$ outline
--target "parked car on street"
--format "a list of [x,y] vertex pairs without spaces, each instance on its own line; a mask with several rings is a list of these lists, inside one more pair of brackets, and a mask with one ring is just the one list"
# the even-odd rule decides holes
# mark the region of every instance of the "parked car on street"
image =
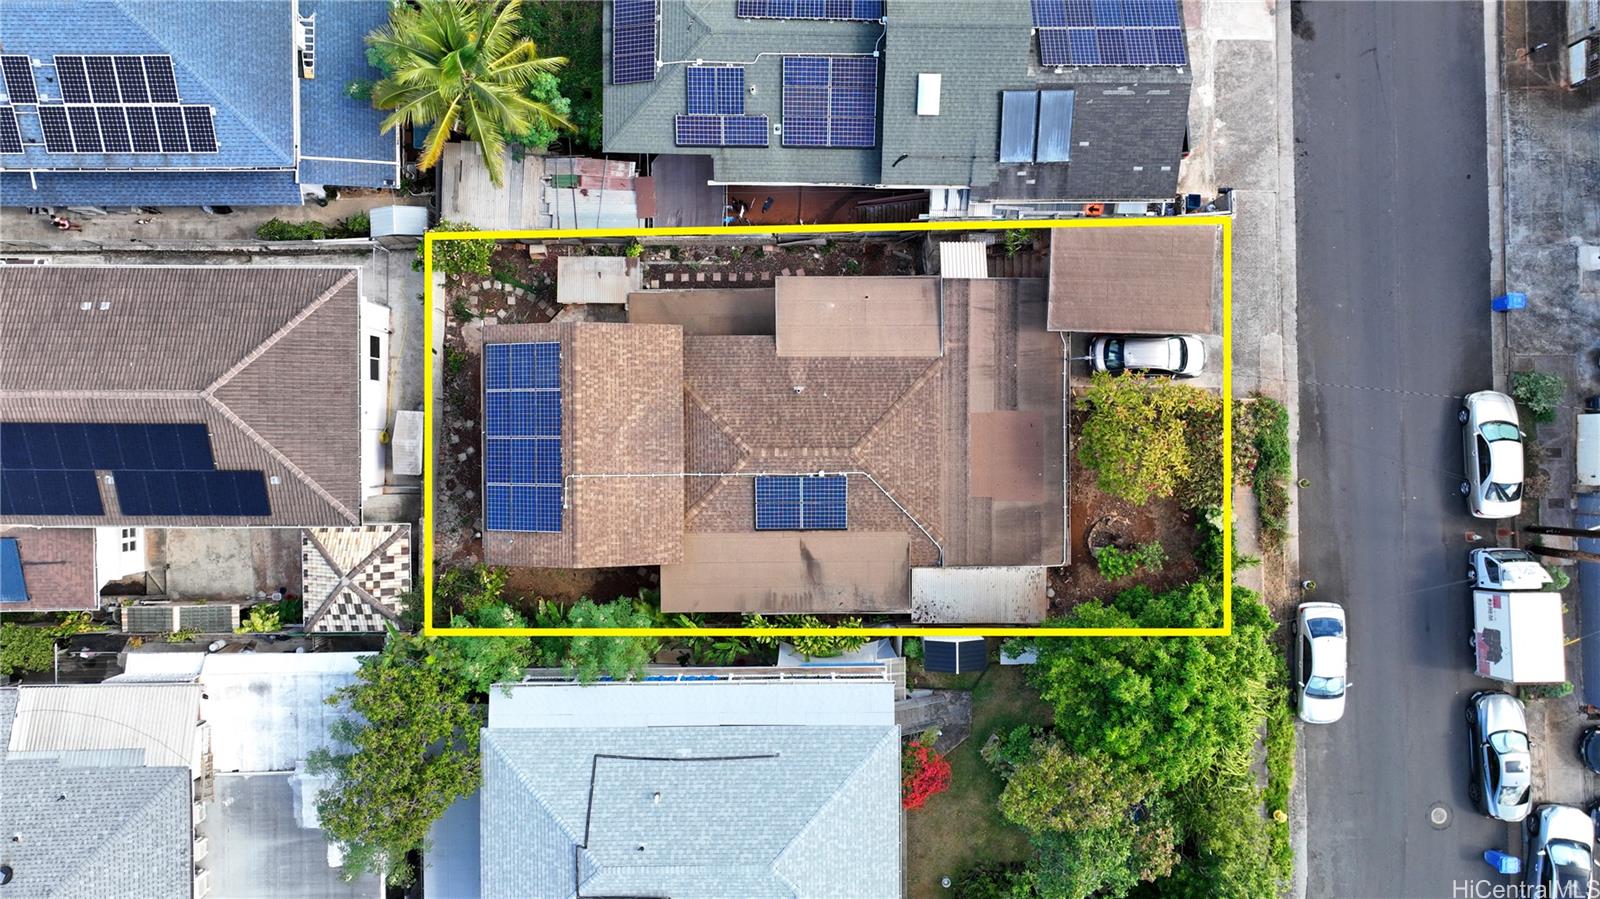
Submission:
[[1158,336],[1136,335],[1097,335],[1090,340],[1089,349],[1093,370],[1115,374],[1130,372],[1147,375],[1186,378],[1199,375],[1203,369],[1205,356],[1204,345],[1200,337],[1192,335]]
[[1520,513],[1524,472],[1522,436],[1514,403],[1510,397],[1494,391],[1480,391],[1466,396],[1459,417],[1463,430],[1464,467],[1467,479],[1461,483],[1461,492],[1469,498],[1470,511],[1476,517],[1494,519],[1514,517]]
[[1502,547],[1473,549],[1469,553],[1469,567],[1467,576],[1479,589],[1512,591],[1539,590],[1552,583],[1553,579],[1550,573],[1534,554],[1526,550]]
[[1471,770],[1469,790],[1475,807],[1489,817],[1508,822],[1524,821],[1531,809],[1531,758],[1524,709],[1520,701],[1507,693],[1496,691],[1480,691],[1470,698],[1467,709]]
[[1590,726],[1583,731],[1579,744],[1579,755],[1586,768],[1593,773],[1600,774],[1600,726]]
[[1589,815],[1571,806],[1548,804],[1540,806],[1525,823],[1527,829],[1527,856],[1523,871],[1526,884],[1535,887],[1534,895],[1548,899],[1570,896],[1589,896],[1595,826]]
[[1308,723],[1331,723],[1339,720],[1343,713],[1347,688],[1347,642],[1345,613],[1340,605],[1330,602],[1306,602],[1299,606],[1294,624],[1296,648],[1295,664],[1296,686],[1294,697],[1300,719]]

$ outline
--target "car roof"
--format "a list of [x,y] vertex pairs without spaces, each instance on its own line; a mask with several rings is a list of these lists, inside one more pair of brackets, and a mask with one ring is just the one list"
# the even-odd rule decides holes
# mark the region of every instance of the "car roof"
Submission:
[[1158,368],[1169,369],[1177,367],[1174,352],[1173,338],[1137,336],[1124,338],[1124,362],[1128,367],[1141,368]]

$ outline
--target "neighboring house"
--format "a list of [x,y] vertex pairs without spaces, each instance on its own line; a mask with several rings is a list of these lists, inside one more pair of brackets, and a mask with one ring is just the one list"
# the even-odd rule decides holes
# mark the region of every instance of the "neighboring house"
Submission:
[[987,0],[850,0],[796,4],[793,0],[612,0],[605,17],[605,149],[610,153],[710,155],[716,184],[825,185],[927,189],[939,197],[952,190],[962,197],[949,212],[982,212],[979,204],[1063,201],[1153,201],[1173,198],[1184,153],[1191,77],[1179,0],[991,2]]
[[1070,332],[1111,330],[1215,333],[1218,233],[1215,227],[1065,229],[1054,238],[1049,278],[778,277],[770,289],[639,291],[628,295],[628,321],[487,326],[484,331],[484,549],[488,565],[562,568],[661,565],[661,605],[667,612],[908,613],[930,623],[1038,622],[1046,612],[1044,568],[1068,562],[1065,422]]
[[336,690],[354,683],[363,653],[269,653],[223,654],[141,652],[128,654],[124,673],[113,682],[178,681],[204,691],[199,706],[210,727],[215,802],[209,805],[205,828],[212,852],[210,883],[213,899],[361,899],[382,899],[382,879],[368,874],[345,880],[338,851],[330,846],[316,816],[316,797],[328,778],[306,772],[306,759],[318,748],[343,748],[332,738],[332,724],[348,712],[326,701]]
[[4,895],[37,899],[67,895],[136,899],[150,896],[203,898],[209,889],[208,840],[195,829],[205,816],[203,802],[209,759],[206,725],[200,714],[200,686],[181,684],[100,684],[64,686],[24,686],[14,691],[0,691],[0,715],[8,719],[6,751],[0,762],[0,831],[8,836],[0,846],[0,864],[11,871]]
[[366,439],[363,381],[368,375],[368,339],[359,269],[295,267],[38,266],[0,268],[0,521],[40,525],[137,527],[338,526],[362,524],[362,500],[383,488],[382,447],[377,439]]
[[91,611],[98,609],[100,584],[96,577],[96,535],[92,528],[58,528],[0,527],[0,612]]
[[10,0],[0,21],[5,96],[0,105],[0,202],[7,206],[89,206],[300,205],[307,193],[322,195],[325,186],[396,188],[400,180],[398,134],[379,132],[384,114],[347,92],[351,84],[381,77],[366,61],[364,35],[387,23],[388,4],[382,0],[259,0],[244,2],[94,0],[65,4],[50,0]]
[[409,524],[392,524],[345,528],[319,528],[302,530],[302,572],[305,630],[309,633],[384,632],[390,624],[398,626],[403,596],[411,590],[412,555]]
[[900,777],[901,745],[890,680],[716,681],[601,684],[516,684],[491,691],[488,726],[482,734],[483,776],[479,797],[480,882],[476,894],[442,883],[444,897],[571,899],[584,896],[671,896],[681,899],[793,897],[891,899],[902,895]]

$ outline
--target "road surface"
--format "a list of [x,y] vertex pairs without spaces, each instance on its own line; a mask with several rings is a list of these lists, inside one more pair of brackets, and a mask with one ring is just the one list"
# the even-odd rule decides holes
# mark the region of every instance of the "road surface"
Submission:
[[1492,876],[1480,852],[1507,843],[1507,827],[1477,815],[1469,806],[1464,706],[1470,692],[1493,685],[1471,674],[1469,603],[1464,581],[1467,530],[1494,531],[1469,517],[1457,488],[1463,476],[1457,414],[1460,396],[1491,385],[1488,227],[1482,7],[1476,3],[1296,3],[1293,47],[1299,266],[1298,303],[1301,410],[1300,468],[1312,485],[1301,492],[1302,570],[1318,584],[1313,598],[1343,602],[1350,618],[1351,688],[1343,722],[1304,729],[1308,807],[1308,892],[1311,897],[1452,897],[1457,883]]

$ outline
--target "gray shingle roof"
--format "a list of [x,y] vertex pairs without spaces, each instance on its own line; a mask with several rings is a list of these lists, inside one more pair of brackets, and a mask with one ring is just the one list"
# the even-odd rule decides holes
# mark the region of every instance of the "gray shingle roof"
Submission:
[[359,343],[359,275],[355,269],[266,267],[45,266],[0,268],[0,422],[203,422],[209,427],[217,468],[263,470],[273,514],[263,518],[195,516],[157,518],[115,515],[115,492],[105,486],[106,516],[30,516],[25,523],[41,525],[159,524],[165,526],[267,525],[296,526],[360,524],[361,493],[358,371],[355,358]]
[[[1190,75],[1186,67],[1069,67],[1045,69],[1039,66],[1028,3],[984,0],[895,0],[887,4],[887,25],[797,20],[738,19],[731,4],[717,0],[663,3],[658,76],[653,83],[605,86],[606,150],[616,152],[708,154],[714,159],[716,180],[731,183],[782,183],[923,186],[971,185],[978,199],[1151,199],[1171,196],[1175,189],[1187,117]],[[744,62],[754,95],[746,95],[746,111],[782,121],[781,54],[861,54],[880,49],[880,147],[861,149],[785,148],[776,134],[767,148],[676,148],[672,117],[685,111],[684,62]],[[1020,167],[997,163],[1001,90],[1075,89],[1070,163]],[[935,117],[915,114],[918,74],[942,73],[940,114]]]
[[900,896],[899,727],[887,726],[788,726],[662,727],[580,730],[485,730],[483,744],[481,875],[484,897],[540,897],[669,895],[679,899],[763,899],[767,897],[841,897],[883,899]]
[[4,887],[6,899],[140,899],[190,896],[192,880],[191,780],[188,768],[108,767],[70,767],[51,760],[12,760],[0,762],[0,832],[8,836],[0,848],[0,863],[11,866],[15,878]]

